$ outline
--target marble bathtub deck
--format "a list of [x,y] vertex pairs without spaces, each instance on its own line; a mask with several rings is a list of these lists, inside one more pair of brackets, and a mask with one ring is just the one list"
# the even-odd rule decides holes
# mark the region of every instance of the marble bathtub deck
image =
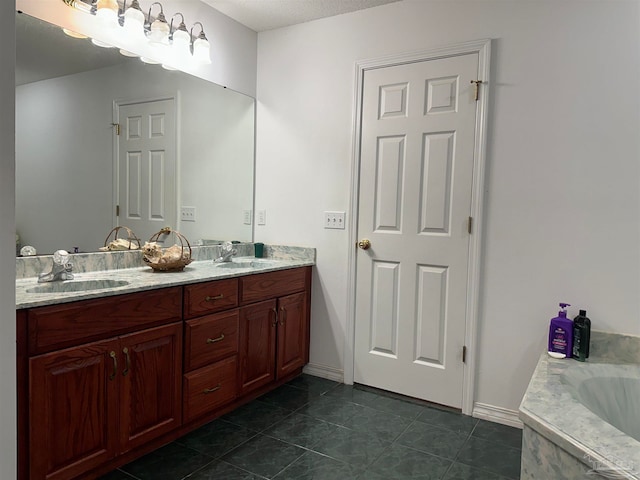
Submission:
[[369,388],[348,386],[317,377],[304,375],[175,441],[105,476],[99,480],[258,480],[263,479],[286,480],[437,480],[514,480],[520,478],[521,430],[477,419]]
[[[593,332],[592,343],[592,354],[589,363],[582,364],[572,359],[554,359],[542,353],[520,407],[520,417],[525,425],[587,466],[623,473],[619,478],[640,480],[640,442],[628,436],[603,420],[575,399],[562,381],[562,375],[570,368],[588,368],[590,363],[608,363],[621,364],[638,360],[638,342],[631,337]],[[621,342],[633,348],[620,348]],[[620,355],[613,354],[620,351]]]

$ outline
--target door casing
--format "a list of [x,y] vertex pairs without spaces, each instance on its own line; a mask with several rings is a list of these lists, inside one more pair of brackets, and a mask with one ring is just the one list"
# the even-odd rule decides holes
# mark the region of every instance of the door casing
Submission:
[[477,359],[477,321],[479,313],[479,288],[481,268],[481,258],[485,172],[486,144],[490,79],[490,64],[491,42],[489,38],[452,45],[440,47],[412,53],[388,56],[357,62],[356,67],[351,179],[351,195],[349,208],[348,293],[348,306],[344,353],[344,383],[353,385],[354,379],[356,290],[356,254],[361,144],[360,140],[363,84],[364,80],[364,73],[368,70],[436,59],[445,57],[478,53],[478,80],[482,80],[476,113],[471,213],[473,220],[472,232],[469,241],[469,264],[467,280],[465,343],[467,349],[466,362],[464,366],[462,412],[470,416],[473,411],[476,363]]

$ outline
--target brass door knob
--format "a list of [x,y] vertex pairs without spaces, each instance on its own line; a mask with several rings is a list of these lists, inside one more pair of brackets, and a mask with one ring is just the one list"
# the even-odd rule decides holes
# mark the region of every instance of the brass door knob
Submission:
[[370,248],[371,244],[370,240],[366,239],[363,239],[358,242],[358,246],[360,249],[367,250]]

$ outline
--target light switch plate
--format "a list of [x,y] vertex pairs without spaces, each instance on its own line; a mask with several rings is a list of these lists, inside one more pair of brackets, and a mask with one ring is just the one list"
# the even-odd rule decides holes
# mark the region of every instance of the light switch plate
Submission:
[[266,225],[266,210],[258,210],[257,213],[257,219],[256,221],[257,225]]
[[252,223],[252,210],[244,210],[243,213],[243,223],[246,225],[251,225]]
[[195,222],[196,220],[196,207],[188,206],[182,206],[181,209],[181,220],[184,221]]
[[324,229],[345,229],[345,212],[333,211],[324,211]]

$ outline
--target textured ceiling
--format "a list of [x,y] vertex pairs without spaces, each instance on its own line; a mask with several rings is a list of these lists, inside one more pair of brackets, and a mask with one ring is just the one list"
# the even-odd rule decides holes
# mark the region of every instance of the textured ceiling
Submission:
[[400,0],[201,0],[205,3],[242,24],[257,32],[264,31],[355,11],[395,2]]

